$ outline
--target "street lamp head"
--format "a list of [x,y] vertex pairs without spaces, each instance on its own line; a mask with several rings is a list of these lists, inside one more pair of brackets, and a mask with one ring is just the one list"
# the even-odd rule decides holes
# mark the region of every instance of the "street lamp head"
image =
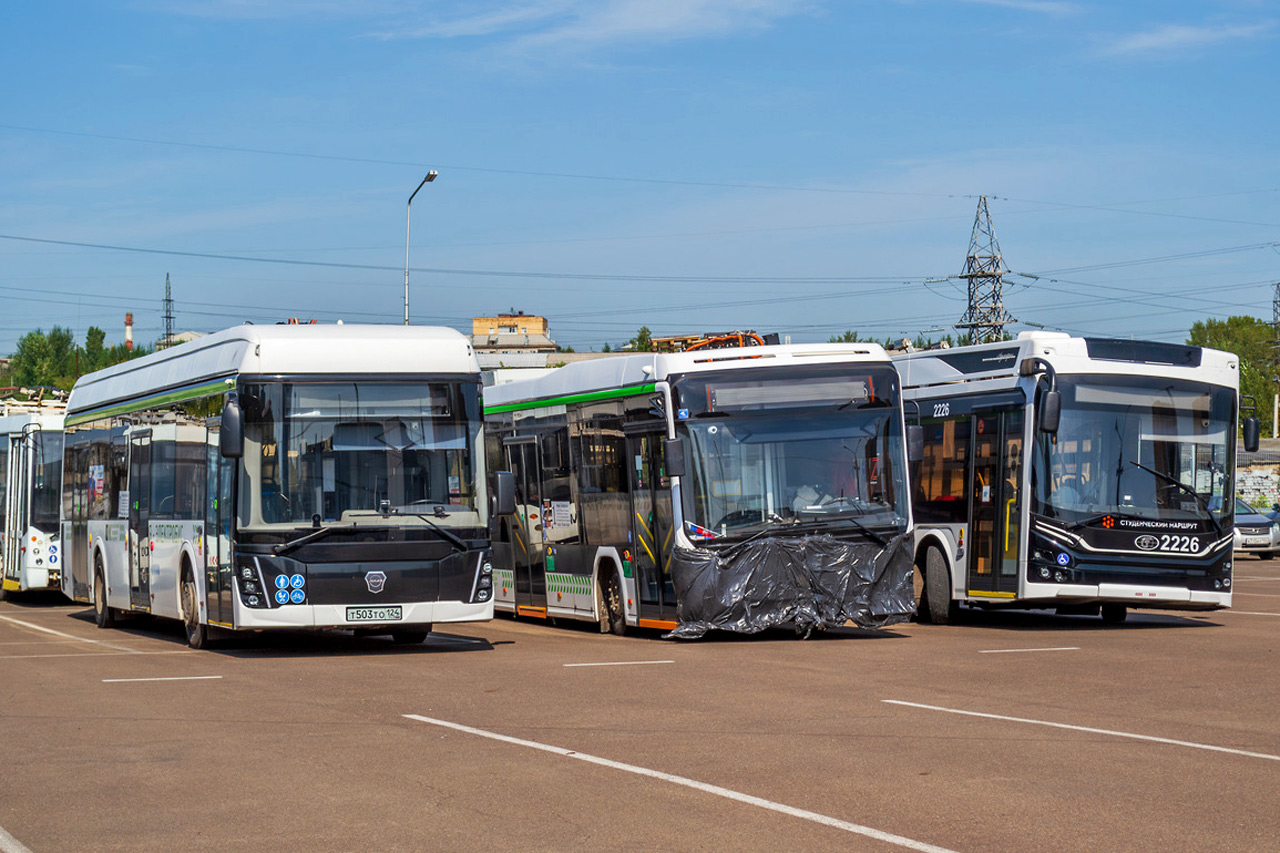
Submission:
[[429,182],[433,182],[438,175],[438,172],[433,169],[427,173],[425,181]]

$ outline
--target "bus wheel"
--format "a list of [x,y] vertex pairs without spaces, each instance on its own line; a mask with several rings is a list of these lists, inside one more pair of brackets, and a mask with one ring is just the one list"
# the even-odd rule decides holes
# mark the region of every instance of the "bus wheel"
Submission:
[[1116,603],[1103,603],[1100,608],[1100,614],[1104,623],[1111,624],[1118,624],[1124,622],[1127,617],[1127,610],[1126,606]]
[[184,562],[180,595],[182,614],[186,637],[189,646],[194,649],[202,649],[208,646],[208,634],[207,627],[199,622],[198,594],[194,577],[189,565]]
[[958,612],[958,604],[951,599],[951,587],[949,574],[945,559],[938,548],[931,546],[926,549],[924,572],[924,596],[930,623],[941,625],[948,624],[954,620]]
[[110,628],[114,626],[116,621],[114,610],[108,605],[106,597],[106,587],[100,554],[95,560],[94,591],[94,599],[95,622],[99,628]]
[[393,642],[398,645],[404,645],[419,644],[425,641],[430,631],[430,627],[423,629],[404,629],[392,631],[391,635]]
[[606,572],[606,576],[602,583],[602,599],[604,606],[605,620],[610,631],[619,636],[625,635],[627,627],[620,580],[615,570],[611,566]]

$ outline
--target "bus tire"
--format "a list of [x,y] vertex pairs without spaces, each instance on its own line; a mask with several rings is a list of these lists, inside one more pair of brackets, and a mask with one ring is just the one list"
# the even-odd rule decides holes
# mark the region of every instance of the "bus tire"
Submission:
[[180,600],[183,624],[188,645],[193,649],[203,649],[209,646],[207,627],[199,622],[198,593],[194,576],[189,563],[184,560],[181,577]]
[[619,636],[625,635],[627,626],[620,579],[615,569],[611,565],[604,571],[600,582],[602,609],[602,626],[607,626],[608,630]]
[[107,593],[101,557],[100,553],[95,558],[95,567],[93,595],[95,622],[99,628],[109,628],[114,627],[116,620],[114,609],[107,604]]
[[938,547],[930,546],[926,549],[924,564],[924,594],[929,622],[939,625],[945,625],[953,622],[958,612],[958,603],[952,600],[950,578],[947,563]]
[[428,626],[424,628],[406,629],[392,630],[391,635],[394,644],[401,645],[406,645],[419,644],[425,641],[432,627]]
[[1100,614],[1103,622],[1107,624],[1119,624],[1124,622],[1127,617],[1127,608],[1125,605],[1113,602],[1100,604]]

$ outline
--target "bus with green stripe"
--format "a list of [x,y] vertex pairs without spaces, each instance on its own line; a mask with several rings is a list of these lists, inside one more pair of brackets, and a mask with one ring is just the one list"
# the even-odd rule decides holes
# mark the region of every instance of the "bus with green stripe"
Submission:
[[62,429],[66,398],[65,393],[44,389],[13,389],[0,401],[0,566],[0,599],[16,594],[46,590],[59,590],[62,559],[59,537],[59,512],[61,491]]
[[[397,642],[422,642],[435,624],[491,619],[493,613],[488,493],[482,447],[481,384],[477,361],[467,339],[453,330],[429,327],[245,324],[87,375],[76,383],[66,407],[62,489],[63,592],[73,600],[93,604],[97,625],[108,628],[123,616],[142,613],[182,621],[189,645],[198,649],[220,632],[272,629],[343,629],[390,636]],[[498,503],[510,502],[509,476],[497,488]]]
[[549,371],[496,371],[484,390],[488,465],[513,473],[514,512],[499,515],[494,533],[495,608],[524,619],[595,621],[602,631],[621,634],[632,628],[661,629],[676,638],[695,638],[711,630],[752,633],[785,626],[803,634],[843,626],[880,627],[904,620],[912,613],[910,506],[906,487],[907,435],[896,373],[882,347],[868,344],[770,345],[676,353],[629,354],[573,363]]

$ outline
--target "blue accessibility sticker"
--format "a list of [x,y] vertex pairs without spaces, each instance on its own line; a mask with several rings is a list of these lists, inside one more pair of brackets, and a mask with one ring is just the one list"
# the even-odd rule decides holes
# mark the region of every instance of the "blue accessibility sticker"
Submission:
[[289,575],[281,574],[275,577],[275,584],[278,590],[288,590],[290,583]]
[[278,589],[274,595],[276,603],[282,605],[290,603],[290,592],[286,589]]
[[305,600],[305,592],[299,588],[292,591],[290,597],[293,604],[302,604]]
[[1070,558],[1068,554],[1064,553],[1059,553],[1057,556],[1057,563],[1062,566],[1066,566],[1070,562]]
[[56,564],[58,560],[57,554],[49,554],[48,562],[51,564]]
[[57,545],[52,544],[48,546],[48,552],[51,554],[56,554],[58,550]]
[[293,575],[290,579],[291,586],[296,590],[301,589],[305,583],[305,577],[299,573]]

